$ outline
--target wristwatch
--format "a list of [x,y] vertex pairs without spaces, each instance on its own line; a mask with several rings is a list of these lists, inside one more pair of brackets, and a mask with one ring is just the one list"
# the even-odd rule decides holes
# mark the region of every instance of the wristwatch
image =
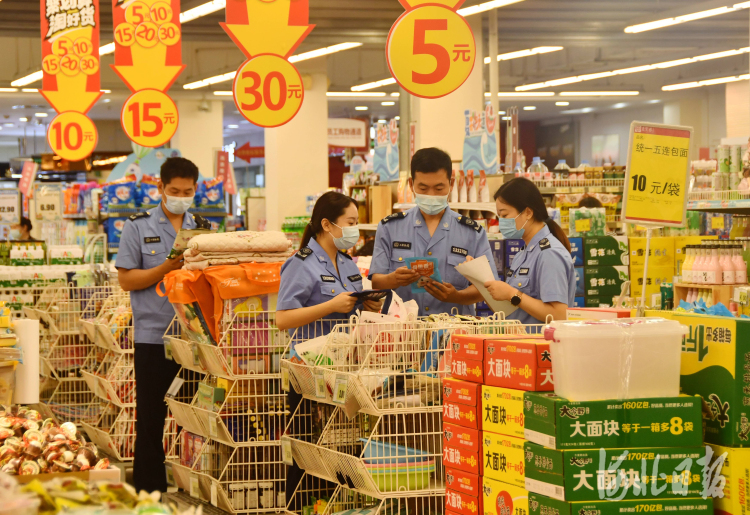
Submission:
[[523,293],[519,291],[517,291],[515,295],[511,297],[510,301],[513,306],[519,306],[521,302]]

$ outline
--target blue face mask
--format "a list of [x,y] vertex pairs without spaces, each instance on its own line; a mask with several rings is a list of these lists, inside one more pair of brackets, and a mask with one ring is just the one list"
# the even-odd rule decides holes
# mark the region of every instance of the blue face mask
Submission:
[[498,222],[499,230],[505,239],[521,239],[525,231],[525,226],[528,222],[528,218],[520,230],[516,228],[516,220],[520,214],[513,218],[499,218]]
[[415,194],[415,202],[416,204],[422,212],[428,215],[437,215],[448,207],[448,195],[442,196],[435,196],[419,194]]

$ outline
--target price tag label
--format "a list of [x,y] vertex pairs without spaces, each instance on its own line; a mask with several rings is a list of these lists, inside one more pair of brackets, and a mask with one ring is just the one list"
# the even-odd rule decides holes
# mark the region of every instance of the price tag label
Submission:
[[209,418],[209,436],[212,438],[217,438],[218,436],[218,423],[217,416],[215,415],[210,415]]
[[48,143],[53,151],[62,158],[71,161],[79,161],[88,157],[97,145],[98,133],[93,121],[83,114],[77,112],[69,111],[58,115],[51,121],[47,134]]
[[58,187],[44,186],[39,186],[35,191],[36,219],[41,220],[52,221],[61,219],[62,215],[62,192]]
[[167,342],[165,342],[164,347],[165,354],[165,358],[169,360],[173,360],[173,356],[171,343]]
[[0,221],[7,223],[14,224],[20,221],[19,211],[20,201],[19,194],[15,191],[10,193],[0,195]]
[[742,305],[747,305],[748,303],[748,291],[742,288],[739,292],[739,303]]
[[287,438],[281,438],[282,452],[282,459],[283,463],[290,466],[293,465],[293,456],[292,452],[291,441]]
[[326,397],[326,384],[323,371],[315,371],[315,380],[316,398],[325,399]]
[[282,364],[281,371],[281,381],[282,389],[285,393],[290,391],[289,378],[289,371],[287,367],[283,365]]
[[200,484],[198,476],[191,475],[189,479],[190,496],[197,499],[201,499],[200,488]]
[[177,394],[184,383],[184,379],[179,377],[175,377],[172,382],[170,386],[166,395],[167,398],[174,398]]
[[718,229],[723,230],[725,227],[724,218],[723,216],[720,216],[716,217],[712,217],[711,220],[711,228],[714,229]]
[[121,113],[121,122],[123,129],[130,140],[141,146],[152,148],[160,147],[169,141],[175,134],[178,124],[179,115],[176,105],[170,97],[161,91],[150,89],[145,89],[135,93],[128,98],[123,106]]
[[260,55],[245,62],[238,70],[233,85],[233,89],[235,104],[240,113],[249,121],[258,126],[269,128],[283,125],[295,117],[301,106],[304,96],[304,88],[300,74],[294,66],[285,59],[276,55]]
[[587,232],[591,230],[591,220],[589,219],[577,219],[579,220],[575,220],[575,228],[576,232]]
[[556,189],[556,193],[561,194],[570,193],[570,188],[568,187],[559,187],[557,188]]
[[335,382],[333,402],[339,404],[345,404],[348,385],[348,381],[347,377],[338,376]]
[[211,499],[210,501],[212,506],[218,506],[218,488],[215,482],[211,481],[211,489],[210,491]]
[[166,463],[165,468],[167,483],[170,486],[175,486],[175,482],[174,477],[172,464],[170,463]]
[[586,189],[585,187],[570,187],[571,193],[585,193]]
[[[422,5],[409,10],[396,20],[389,33],[386,49],[387,59],[392,75],[401,86],[415,96],[426,98],[440,98],[458,89],[468,78],[474,66],[476,57],[476,46],[473,33],[466,20],[447,5]],[[434,4],[441,4],[449,2],[438,1]]]

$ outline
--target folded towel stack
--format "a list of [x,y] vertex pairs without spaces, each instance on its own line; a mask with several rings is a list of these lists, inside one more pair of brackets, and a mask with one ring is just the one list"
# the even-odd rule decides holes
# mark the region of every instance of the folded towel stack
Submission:
[[259,263],[270,263],[283,262],[294,254],[291,243],[282,232],[276,231],[257,232],[249,231],[234,232],[199,235],[191,239],[184,254],[185,268],[189,270],[201,270],[214,265],[229,265],[254,262]]

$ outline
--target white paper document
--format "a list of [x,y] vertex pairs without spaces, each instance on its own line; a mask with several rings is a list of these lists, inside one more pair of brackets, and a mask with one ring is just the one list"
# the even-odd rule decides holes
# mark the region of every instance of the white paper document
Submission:
[[503,312],[506,317],[518,309],[518,307],[513,305],[508,301],[500,301],[494,300],[489,292],[484,286],[485,282],[496,280],[487,257],[483,255],[470,261],[465,262],[455,267],[458,272],[472,283],[477,288],[487,304],[496,312]]

